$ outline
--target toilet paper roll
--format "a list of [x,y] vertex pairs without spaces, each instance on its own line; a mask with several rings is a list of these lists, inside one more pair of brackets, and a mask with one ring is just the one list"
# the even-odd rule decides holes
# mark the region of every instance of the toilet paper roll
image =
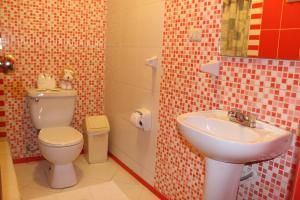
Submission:
[[135,127],[139,128],[143,128],[141,123],[141,119],[142,117],[141,113],[137,112],[133,112],[130,117],[130,120]]

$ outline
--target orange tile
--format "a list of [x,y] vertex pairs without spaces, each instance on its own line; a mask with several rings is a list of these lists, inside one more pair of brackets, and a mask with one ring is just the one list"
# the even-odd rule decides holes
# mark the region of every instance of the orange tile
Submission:
[[251,17],[251,19],[261,19],[262,18],[262,14],[252,14]]
[[277,56],[278,41],[279,35],[279,30],[262,30],[260,37],[259,53],[259,57],[266,58],[276,58]]
[[289,59],[293,60],[300,59],[300,35],[300,27],[299,29],[281,30],[280,33],[279,45],[278,58],[283,59]]
[[252,6],[252,8],[258,8],[263,7],[263,3],[253,3]]
[[266,0],[264,1],[263,10],[262,25],[262,29],[279,29],[280,27],[280,23],[282,8],[282,4],[284,0]]
[[284,1],[282,16],[282,21],[281,28],[300,28],[300,2],[289,3],[285,2]]

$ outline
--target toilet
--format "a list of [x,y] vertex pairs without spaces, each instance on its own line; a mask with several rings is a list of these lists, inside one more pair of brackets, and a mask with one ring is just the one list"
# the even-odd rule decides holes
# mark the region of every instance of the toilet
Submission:
[[42,155],[52,164],[47,170],[48,180],[51,188],[64,188],[72,186],[77,183],[77,176],[72,162],[78,157],[83,147],[83,137],[81,133],[75,129],[69,126],[72,120],[75,106],[76,92],[75,90],[64,90],[60,89],[54,90],[43,90],[33,89],[27,90],[27,94],[29,103],[29,108],[32,120],[35,128],[40,130],[38,136],[39,147]]

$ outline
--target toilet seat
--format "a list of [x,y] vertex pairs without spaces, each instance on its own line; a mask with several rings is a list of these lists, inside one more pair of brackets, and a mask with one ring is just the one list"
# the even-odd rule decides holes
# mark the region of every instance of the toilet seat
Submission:
[[50,146],[57,147],[61,147],[72,146],[78,144],[83,141],[83,137],[81,133],[75,129],[71,127],[53,127],[51,128],[45,128],[40,131],[38,138],[41,143]]

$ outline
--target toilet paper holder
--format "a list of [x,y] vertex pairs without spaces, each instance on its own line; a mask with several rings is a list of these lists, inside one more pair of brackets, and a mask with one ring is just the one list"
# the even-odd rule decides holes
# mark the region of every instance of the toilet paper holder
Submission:
[[150,131],[152,126],[152,124],[151,111],[145,108],[141,108],[136,110],[131,114],[130,120],[135,127],[142,129],[145,131]]

